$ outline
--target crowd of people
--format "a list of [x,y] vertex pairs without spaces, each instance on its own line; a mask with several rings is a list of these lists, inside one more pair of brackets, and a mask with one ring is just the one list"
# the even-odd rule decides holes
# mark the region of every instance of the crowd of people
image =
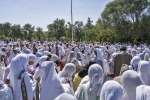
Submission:
[[115,43],[113,44],[102,42],[104,43],[97,42],[93,43],[87,42],[73,42],[51,41],[43,41],[45,42],[35,41],[31,42],[27,41],[20,41],[22,40],[15,41],[11,40],[6,42],[0,40],[0,100],[150,100],[150,50],[149,46],[145,44],[135,45]]

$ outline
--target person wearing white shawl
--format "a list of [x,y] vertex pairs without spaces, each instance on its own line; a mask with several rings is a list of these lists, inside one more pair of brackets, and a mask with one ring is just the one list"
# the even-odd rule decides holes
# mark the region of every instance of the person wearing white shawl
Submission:
[[104,81],[106,78],[108,73],[109,65],[108,67],[108,62],[103,58],[103,54],[101,50],[97,49],[96,49],[94,53],[95,53],[96,57],[96,60],[95,61],[99,64],[100,64],[103,69],[104,75]]
[[80,50],[76,47],[74,50],[75,54],[77,55],[77,54]]
[[90,66],[88,73],[89,80],[88,83],[84,84],[83,83],[80,87],[79,85],[80,89],[77,90],[75,94],[75,96],[77,99],[78,100],[99,100],[101,90],[103,82],[103,71],[101,66],[97,64],[94,64]]
[[9,87],[5,84],[4,83],[4,82],[0,80],[0,100],[15,100],[13,98],[13,94],[11,88]]
[[58,73],[60,79],[63,85],[64,84],[66,83],[66,79],[68,79],[69,77],[71,88],[72,86],[72,77],[73,75],[76,71],[76,66],[74,64],[70,63],[66,64],[62,71]]
[[49,56],[43,56],[39,58],[38,64],[39,66],[38,65],[33,76],[35,78],[33,79],[37,79],[40,75],[40,77],[43,77],[43,73],[41,67],[42,63],[46,61],[48,57]]
[[123,91],[122,87],[118,82],[114,81],[108,81],[106,82],[105,82],[102,88],[100,98],[99,100],[122,100],[123,98]]
[[122,76],[121,81],[123,88],[124,93],[123,98],[123,100],[136,100],[136,87],[141,85],[145,85],[144,84],[142,80],[138,74],[138,73],[132,70],[127,70],[129,71],[124,72]]
[[70,63],[75,56],[76,58],[75,52],[73,51],[71,51],[68,57],[67,62],[68,63]]
[[80,62],[81,60],[81,62],[82,67],[85,63],[85,61],[82,53],[80,52],[77,53],[77,58]]
[[19,54],[13,58],[10,64],[10,86],[12,87],[13,91],[13,97],[14,95],[13,99],[16,100],[24,100],[28,99],[29,100],[33,100],[33,96],[34,92],[33,82],[28,73],[27,72],[26,67],[28,63],[29,59],[27,55],[25,54]]
[[147,48],[145,51],[144,59],[145,61],[149,61],[150,55],[150,50]]
[[62,85],[56,72],[55,69],[54,63],[51,61],[47,61],[43,63],[42,64],[43,77],[41,83],[42,88],[40,94],[40,100],[53,100],[58,96],[63,93],[65,93],[65,91]]
[[141,85],[137,87],[136,90],[136,100],[150,100],[150,86]]
[[5,65],[3,60],[2,62],[3,57],[2,59],[2,55],[0,55],[0,80],[4,81],[2,80],[4,80],[5,70]]
[[141,78],[145,84],[146,85],[148,85],[148,76],[147,76],[150,72],[150,63],[149,63],[146,61],[140,61],[139,68],[139,74]]
[[73,96],[72,95],[65,93],[60,94],[57,98],[53,99],[55,100],[78,100]]
[[138,65],[141,59],[139,56],[134,56],[130,62],[129,70],[132,70],[137,71],[138,69]]

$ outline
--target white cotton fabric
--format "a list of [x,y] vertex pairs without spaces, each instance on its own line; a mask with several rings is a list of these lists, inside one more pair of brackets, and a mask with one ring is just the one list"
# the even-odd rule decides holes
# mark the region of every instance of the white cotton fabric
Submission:
[[68,63],[70,63],[75,56],[75,52],[73,51],[71,51],[68,57],[67,62]]
[[47,57],[48,56],[43,56],[41,58],[40,56],[39,62],[39,66],[36,68],[35,73],[33,76],[36,80],[39,76],[43,77],[43,73],[41,67],[42,63],[46,61]]
[[28,54],[29,61],[35,62],[35,60],[36,56],[33,54]]
[[62,85],[56,72],[55,69],[54,63],[50,61],[47,61],[42,64],[42,68],[44,75],[42,79],[41,85],[42,87],[42,89],[40,93],[40,100],[53,100],[58,96],[63,93],[65,93],[65,91]]
[[88,73],[89,78],[89,82],[86,84],[85,85],[85,92],[84,90],[85,95],[84,99],[87,100],[96,100],[98,96],[99,98],[100,96],[100,94],[103,82],[103,71],[101,66],[97,64],[94,64],[90,66]]
[[122,100],[123,98],[123,91],[122,87],[118,82],[114,81],[108,81],[106,82],[105,82],[102,88],[100,98],[99,100]]
[[[26,67],[28,63],[29,60],[27,55],[25,54],[18,54],[17,56],[13,58],[11,63],[10,64],[10,84],[13,90],[13,96],[14,100],[22,100],[22,92],[20,86],[21,88],[21,81],[24,77],[25,86],[26,84],[26,89],[28,97],[27,96],[28,100],[33,100],[34,89],[33,82],[30,77],[28,73],[27,72]],[[22,70],[26,70],[25,71],[21,76],[21,79],[18,79],[18,76]]]
[[0,80],[4,81],[2,80],[4,80],[5,68],[4,64],[1,62],[0,63]]
[[81,59],[81,64],[84,65],[85,63],[85,61],[82,53],[80,52],[76,53],[79,54],[79,55]]
[[127,70],[129,71],[124,72],[122,76],[121,81],[123,88],[124,93],[123,98],[123,100],[136,100],[136,87],[141,85],[145,83],[142,82],[142,80],[138,74],[138,73],[132,70]]
[[150,86],[141,85],[137,87],[136,90],[136,100],[150,100]]
[[65,93],[64,93],[60,95],[54,100],[77,100],[75,97],[69,94]]
[[130,62],[131,66],[130,64],[129,68],[131,70],[137,71],[139,62],[140,62],[141,58],[138,56],[134,56]]
[[[60,79],[63,85],[64,84],[66,83],[66,78],[69,78],[71,82],[73,74],[76,72],[76,66],[74,64],[70,63],[69,63],[65,65],[62,71],[58,73]],[[72,87],[72,82],[70,84]]]
[[52,53],[51,60],[51,61],[55,61],[59,60],[59,57],[57,55],[53,54]]
[[43,54],[43,56],[47,56],[52,54],[51,53],[47,51],[44,51]]
[[147,76],[150,72],[150,63],[149,63],[146,61],[140,61],[139,70],[139,74],[141,78],[145,84],[146,85],[148,85],[148,76]]
[[12,98],[14,97],[13,96],[12,91],[5,83],[4,85],[0,87],[0,100],[16,100]]

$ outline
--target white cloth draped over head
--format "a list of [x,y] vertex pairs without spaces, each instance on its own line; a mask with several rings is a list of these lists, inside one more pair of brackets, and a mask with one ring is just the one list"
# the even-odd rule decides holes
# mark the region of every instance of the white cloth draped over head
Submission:
[[122,100],[123,98],[123,91],[122,87],[118,82],[114,81],[108,81],[106,82],[105,82],[103,86],[101,91],[100,100]]
[[103,61],[104,60],[103,56],[103,52],[100,50],[99,49],[95,49],[95,50],[97,53],[96,62],[98,60]]
[[43,54],[43,56],[47,56],[52,54],[48,51],[44,51]]
[[70,63],[75,56],[75,52],[73,51],[71,51],[68,57],[67,62],[68,63]]
[[61,60],[61,57],[65,55],[65,50],[60,46],[58,47],[59,51],[59,57]]
[[40,93],[40,100],[54,100],[56,97],[65,92],[65,91],[62,85],[56,72],[55,69],[54,63],[51,61],[47,61],[43,63],[42,66],[43,73],[44,73],[41,84],[42,85],[42,89]]
[[28,54],[29,61],[35,62],[36,55],[35,57],[35,55],[31,53],[32,54]]
[[150,100],[150,86],[141,85],[137,87],[136,90],[136,100]]
[[36,79],[40,76],[43,77],[43,73],[41,68],[40,68],[43,62],[45,62],[48,57],[49,56],[42,56],[41,58],[40,56],[39,63],[39,67],[36,68],[35,73],[33,77]]
[[134,56],[130,62],[131,66],[130,64],[129,68],[131,70],[137,71],[139,62],[140,62],[141,58],[138,56]]
[[[33,83],[28,73],[27,72],[26,67],[28,63],[29,59],[27,55],[25,54],[19,54],[13,58],[10,64],[10,84],[13,90],[13,92],[14,100],[22,100],[22,92],[20,86],[21,88],[21,82],[24,77],[24,81],[26,86],[27,96],[28,100],[33,100],[33,93],[34,95],[33,91],[34,87],[33,88]],[[18,77],[21,71],[22,71],[25,70],[25,72],[21,75],[21,79],[18,79]]]
[[60,74],[58,74],[60,79],[63,84],[65,84],[66,80],[66,78],[69,78],[71,82],[72,78],[72,76],[76,71],[76,66],[74,64],[70,63],[69,63],[67,64],[66,64],[61,72],[58,73]]
[[52,61],[56,61],[60,59],[59,58],[57,55],[53,54],[52,53],[51,59]]
[[100,65],[96,64],[92,64],[94,65],[91,65],[88,72],[88,76],[86,76],[84,77],[79,85],[79,86],[75,94],[75,96],[77,99],[78,100],[97,100],[97,98],[99,98],[102,86],[103,80],[103,75],[104,77],[103,72],[103,71]]
[[80,52],[76,53],[79,54],[81,61],[82,65],[86,64],[85,63],[85,61],[82,53]]
[[142,80],[138,74],[138,73],[132,70],[127,70],[129,71],[124,72],[122,76],[121,81],[123,88],[124,93],[123,100],[136,100],[136,87],[141,85],[145,83],[142,82]]
[[[13,99],[13,94],[12,94],[12,90],[5,83],[4,85],[0,86],[0,100],[15,100],[15,99]],[[1,81],[1,80],[0,80]],[[1,83],[1,82],[0,82]]]
[[60,95],[56,98],[54,99],[57,100],[77,100],[75,97],[69,94],[65,93],[64,93]]
[[145,84],[146,85],[148,85],[148,76],[147,76],[150,72],[150,64],[146,61],[140,61],[139,68],[139,73],[141,78]]
[[[4,64],[0,61],[0,80],[4,81],[2,80],[4,80],[5,68]],[[0,55],[0,57],[1,57],[1,56]]]

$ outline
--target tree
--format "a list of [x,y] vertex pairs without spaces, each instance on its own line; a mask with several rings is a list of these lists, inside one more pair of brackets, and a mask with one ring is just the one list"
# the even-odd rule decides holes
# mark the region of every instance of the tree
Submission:
[[36,30],[36,36],[38,37],[38,41],[39,39],[40,41],[43,34],[43,28],[39,27],[37,27]]
[[12,27],[11,25],[11,29],[10,36],[15,38],[15,40],[19,38],[21,38],[22,34],[22,31],[20,25],[15,25],[15,23]]
[[7,38],[9,36],[11,29],[11,23],[7,22],[5,23],[4,23],[2,27],[3,31],[3,33]]
[[73,28],[74,34],[76,35],[76,39],[77,37],[79,42],[80,41],[82,36],[83,36],[83,26],[84,26],[82,21],[76,21],[74,25],[73,24]]
[[33,39],[32,38],[32,34],[34,31],[35,27],[28,23],[29,24],[25,24],[23,27],[23,31],[25,34],[25,38],[29,40]]

